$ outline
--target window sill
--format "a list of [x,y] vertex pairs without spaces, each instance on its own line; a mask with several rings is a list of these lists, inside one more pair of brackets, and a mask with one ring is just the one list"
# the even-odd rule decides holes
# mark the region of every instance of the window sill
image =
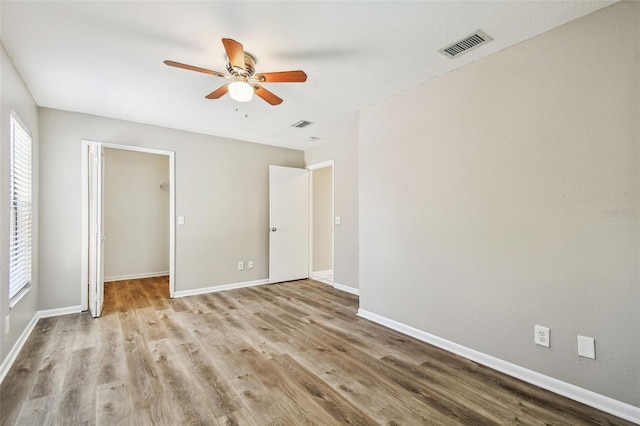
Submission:
[[9,309],[13,309],[16,304],[32,289],[32,285],[29,285],[25,287],[16,295],[9,301]]

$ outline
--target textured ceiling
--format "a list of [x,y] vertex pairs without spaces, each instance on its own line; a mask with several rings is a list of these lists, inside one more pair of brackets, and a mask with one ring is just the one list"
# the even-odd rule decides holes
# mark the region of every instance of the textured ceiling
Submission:
[[[613,1],[373,1],[352,1],[164,2],[1,1],[1,39],[39,106],[109,117],[302,150],[357,132],[358,112],[385,99],[504,48],[609,5]],[[257,58],[256,72],[302,69],[309,75],[306,83],[263,84],[285,101],[274,108],[257,97],[248,103],[237,103],[226,96],[219,100],[208,100],[203,97],[227,81],[222,78],[165,66],[162,61],[167,59],[225,72],[225,55],[221,40],[224,36],[238,40]],[[453,60],[440,54],[438,50],[478,29],[484,31],[495,40]],[[302,118],[316,123],[303,129],[289,127]],[[306,140],[309,136],[321,138],[313,143]]]

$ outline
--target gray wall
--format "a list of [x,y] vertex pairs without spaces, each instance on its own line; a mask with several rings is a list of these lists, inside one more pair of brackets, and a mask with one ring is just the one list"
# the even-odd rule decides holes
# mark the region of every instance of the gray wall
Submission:
[[332,270],[332,228],[333,224],[332,211],[332,167],[327,167],[312,171],[313,221],[313,251],[312,272]]
[[334,263],[334,282],[357,289],[359,284],[358,266],[359,262],[358,237],[358,136],[354,134],[334,142],[327,143],[304,152],[305,164],[311,165],[334,159],[334,201],[335,215],[341,217],[341,225],[334,225]]
[[[40,309],[80,305],[81,227],[81,193],[80,156],[82,139],[175,151],[176,171],[176,216],[185,216],[186,225],[176,225],[176,260],[175,283],[178,291],[268,278],[268,165],[304,167],[303,152],[82,114],[42,108],[40,112],[41,148],[41,210],[47,214],[41,217],[40,269],[41,273]],[[238,260],[254,260],[256,268],[237,271]]]
[[[617,4],[505,50],[363,111],[360,118],[360,300],[361,308],[465,346],[613,398],[640,407],[640,286],[639,273],[640,177],[639,168],[640,113],[640,3]],[[595,337],[597,360],[578,358],[576,335]],[[551,327],[551,349],[533,344],[534,323]]]
[[170,231],[169,189],[163,190],[159,185],[169,181],[169,156],[116,149],[105,149],[105,217],[104,268],[105,280],[123,279],[134,276],[157,276],[169,273]]
[[[0,363],[4,361],[7,355],[34,315],[38,308],[37,304],[39,288],[38,253],[38,196],[39,184],[38,169],[39,143],[38,112],[37,107],[29,91],[15,68],[4,47],[0,45],[0,154],[0,286],[0,357]],[[33,203],[33,221],[32,288],[10,311],[9,307],[8,291],[9,285],[9,271],[8,267],[10,214],[8,207],[10,203],[9,161],[10,155],[10,114],[13,110],[31,133],[32,141],[33,169],[32,173],[33,185],[32,189]],[[10,314],[10,333],[5,335],[5,318]]]

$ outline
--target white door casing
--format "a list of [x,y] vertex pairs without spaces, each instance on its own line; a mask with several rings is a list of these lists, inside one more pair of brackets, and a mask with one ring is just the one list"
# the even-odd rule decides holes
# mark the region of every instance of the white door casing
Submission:
[[[102,308],[104,297],[104,193],[103,185],[104,179],[104,162],[99,162],[97,153],[100,152],[103,160],[103,148],[119,149],[154,154],[165,155],[169,157],[169,204],[170,242],[169,287],[170,297],[174,297],[175,287],[175,155],[173,151],[161,150],[83,140],[81,153],[82,183],[82,238],[81,287],[80,291],[81,299],[81,309],[90,311],[93,316],[98,316]],[[97,211],[102,212],[102,217],[96,216]],[[96,257],[99,248],[100,256]],[[92,151],[94,158],[90,159]],[[100,230],[98,224],[102,225]]]
[[269,282],[273,283],[308,278],[309,264],[309,179],[307,170],[287,167],[270,166],[270,194],[269,217],[270,222],[269,231]]

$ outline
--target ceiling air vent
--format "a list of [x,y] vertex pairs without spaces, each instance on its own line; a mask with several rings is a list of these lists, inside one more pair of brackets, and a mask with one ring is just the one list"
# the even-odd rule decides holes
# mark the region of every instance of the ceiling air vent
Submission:
[[301,120],[291,125],[291,127],[299,128],[303,128],[312,124],[314,123],[309,121],[303,120]]
[[451,58],[461,55],[461,54],[478,47],[492,40],[493,39],[483,32],[479,30],[463,39],[452,44],[440,50],[439,52]]

